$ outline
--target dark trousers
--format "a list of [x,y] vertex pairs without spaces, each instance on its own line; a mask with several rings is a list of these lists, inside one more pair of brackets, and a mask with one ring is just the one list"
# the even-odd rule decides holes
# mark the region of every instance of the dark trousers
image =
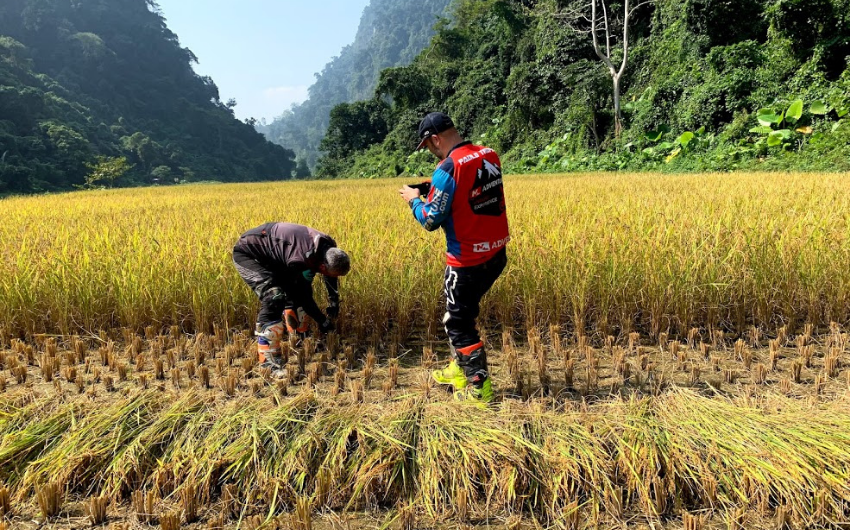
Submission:
[[477,350],[468,348],[479,343],[481,339],[476,326],[476,320],[480,311],[480,301],[489,290],[506,267],[507,262],[506,251],[503,249],[485,263],[468,267],[446,267],[444,278],[444,289],[447,310],[443,320],[448,337],[457,361],[470,381],[483,381],[488,376],[486,356],[483,349]]
[[257,320],[258,327],[261,329],[270,324],[282,321],[284,309],[293,309],[296,305],[296,296],[294,296],[301,286],[294,286],[291,281],[287,281],[246,253],[237,245],[233,251],[233,260],[238,272],[249,287],[253,290],[260,300],[261,305]]

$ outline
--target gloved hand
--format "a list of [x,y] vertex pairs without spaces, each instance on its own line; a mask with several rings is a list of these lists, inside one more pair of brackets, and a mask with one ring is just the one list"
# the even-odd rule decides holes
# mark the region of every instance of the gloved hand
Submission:
[[326,308],[326,313],[329,319],[334,319],[338,318],[339,314],[339,306],[337,305],[331,305]]
[[335,330],[335,326],[333,322],[329,317],[319,324],[319,329],[322,334],[326,334]]

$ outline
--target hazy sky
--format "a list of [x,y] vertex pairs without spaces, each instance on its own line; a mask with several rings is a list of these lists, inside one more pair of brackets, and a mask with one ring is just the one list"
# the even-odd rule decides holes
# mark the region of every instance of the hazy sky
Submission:
[[307,90],[323,67],[347,45],[352,43],[364,8],[369,4],[368,0],[157,0],[171,30],[178,35],[181,45],[192,50],[200,62],[194,67],[199,74],[212,76],[219,89],[222,100],[237,99],[236,116],[241,119],[253,117],[270,121],[294,104],[307,98]]

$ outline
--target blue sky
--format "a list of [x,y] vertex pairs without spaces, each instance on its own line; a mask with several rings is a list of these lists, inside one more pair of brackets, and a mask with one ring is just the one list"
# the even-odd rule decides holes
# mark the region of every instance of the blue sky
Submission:
[[307,90],[323,67],[347,45],[352,43],[364,8],[369,4],[369,0],[246,0],[239,1],[210,0],[157,0],[170,29],[178,35],[182,46],[191,49],[200,61],[194,68],[199,74],[211,76],[218,86],[222,100],[237,99],[236,116],[241,119],[253,117],[270,121],[292,105],[307,98]]

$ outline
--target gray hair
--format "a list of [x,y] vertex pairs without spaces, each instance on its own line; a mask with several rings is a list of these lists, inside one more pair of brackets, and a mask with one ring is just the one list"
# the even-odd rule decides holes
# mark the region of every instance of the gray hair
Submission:
[[325,255],[324,262],[329,272],[331,272],[341,276],[347,274],[350,269],[350,259],[347,253],[340,249],[335,247],[333,247],[328,249]]

